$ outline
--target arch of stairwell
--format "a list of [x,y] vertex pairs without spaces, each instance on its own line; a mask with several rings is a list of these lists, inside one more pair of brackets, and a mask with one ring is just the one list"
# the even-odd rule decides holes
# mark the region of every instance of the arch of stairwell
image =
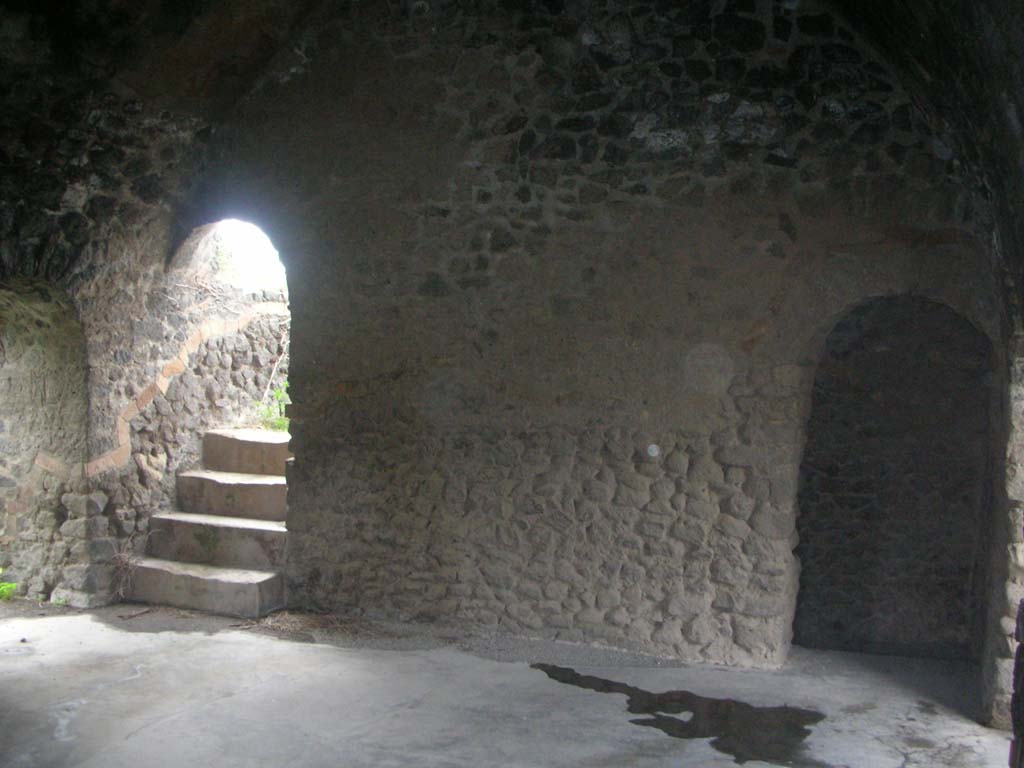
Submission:
[[[174,254],[167,267],[167,285],[170,296],[176,294],[199,298],[192,305],[189,327],[193,328],[162,373],[167,379],[165,396],[195,418],[169,419],[179,428],[191,433],[210,428],[247,427],[287,431],[287,419],[284,413],[287,397],[290,333],[287,280],[284,266],[269,237],[255,224],[232,217],[196,228]],[[178,461],[179,468],[195,460],[191,455]]]
[[[150,376],[134,388],[136,394],[117,410],[117,435],[108,451],[93,454],[84,471],[86,478],[95,478],[134,462],[146,486],[157,485],[175,470],[197,462],[200,433],[207,428],[259,425],[276,391],[286,390],[290,320],[285,272],[270,241],[255,225],[229,220],[198,227],[175,252],[160,283],[150,289],[146,311],[164,326],[163,342],[148,351]],[[173,492],[173,483],[162,483]],[[135,358],[143,351],[134,349]]]
[[[77,469],[84,487],[68,504],[94,508],[93,514],[107,523],[107,530],[91,533],[87,578],[60,587],[56,597],[73,605],[85,606],[132,596],[133,562],[147,554],[153,516],[178,507],[178,474],[202,466],[202,438],[209,430],[239,427],[285,430],[290,322],[285,271],[269,238],[251,223],[231,219],[199,226],[176,248],[163,269],[144,287],[145,299],[139,316],[132,322],[131,335],[119,333],[125,344],[92,364],[89,388],[93,421],[88,457]],[[108,379],[119,383],[112,388],[101,383]]]
[[[128,510],[135,533],[120,536],[135,557],[126,573],[112,575],[115,596],[234,614],[258,615],[283,604],[283,578],[275,569],[283,567],[285,495],[284,461],[287,456],[287,388],[290,321],[285,270],[269,238],[256,225],[234,218],[197,227],[172,254],[152,308],[157,317],[176,316],[181,325],[161,350],[163,364],[154,380],[128,405],[119,422],[127,426],[116,450],[130,454],[128,486],[143,486],[143,504]],[[262,571],[266,575],[260,583],[228,584],[234,580],[259,579]]]

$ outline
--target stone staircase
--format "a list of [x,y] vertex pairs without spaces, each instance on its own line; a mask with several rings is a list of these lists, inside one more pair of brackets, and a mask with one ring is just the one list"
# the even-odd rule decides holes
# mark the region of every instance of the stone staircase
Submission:
[[285,606],[283,568],[287,536],[285,463],[289,457],[287,433],[252,429],[233,429],[208,431],[203,440],[203,469],[180,473],[177,479],[178,501],[182,511],[163,511],[151,517],[146,556],[134,562],[131,581],[131,600],[252,618],[261,616]]

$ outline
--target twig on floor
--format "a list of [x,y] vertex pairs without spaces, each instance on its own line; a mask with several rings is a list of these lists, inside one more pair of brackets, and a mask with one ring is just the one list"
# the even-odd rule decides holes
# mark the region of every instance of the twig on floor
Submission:
[[152,608],[146,608],[131,614],[118,614],[118,618],[126,620],[133,619],[137,617],[148,613],[152,611]]

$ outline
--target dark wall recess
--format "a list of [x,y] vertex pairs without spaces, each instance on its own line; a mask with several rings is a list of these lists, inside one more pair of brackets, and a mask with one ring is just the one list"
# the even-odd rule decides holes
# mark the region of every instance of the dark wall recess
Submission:
[[989,446],[991,349],[988,339],[950,308],[915,296],[872,299],[845,316],[831,332],[815,380],[808,438],[800,473],[797,555],[802,563],[794,642],[810,647],[945,657],[967,658],[978,653],[984,590]]

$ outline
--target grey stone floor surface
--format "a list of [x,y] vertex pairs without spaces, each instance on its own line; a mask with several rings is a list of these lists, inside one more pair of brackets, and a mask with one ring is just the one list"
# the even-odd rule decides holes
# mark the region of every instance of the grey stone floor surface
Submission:
[[784,670],[771,672],[674,665],[641,656],[547,641],[523,641],[495,635],[457,636],[453,630],[409,625],[303,623],[301,616],[271,626],[129,604],[80,613],[17,601],[0,607],[0,766],[136,768],[171,766],[405,767],[520,766],[793,766],[797,768],[969,768],[1007,765],[1008,735],[979,726],[968,717],[974,669],[943,662],[795,650]]

